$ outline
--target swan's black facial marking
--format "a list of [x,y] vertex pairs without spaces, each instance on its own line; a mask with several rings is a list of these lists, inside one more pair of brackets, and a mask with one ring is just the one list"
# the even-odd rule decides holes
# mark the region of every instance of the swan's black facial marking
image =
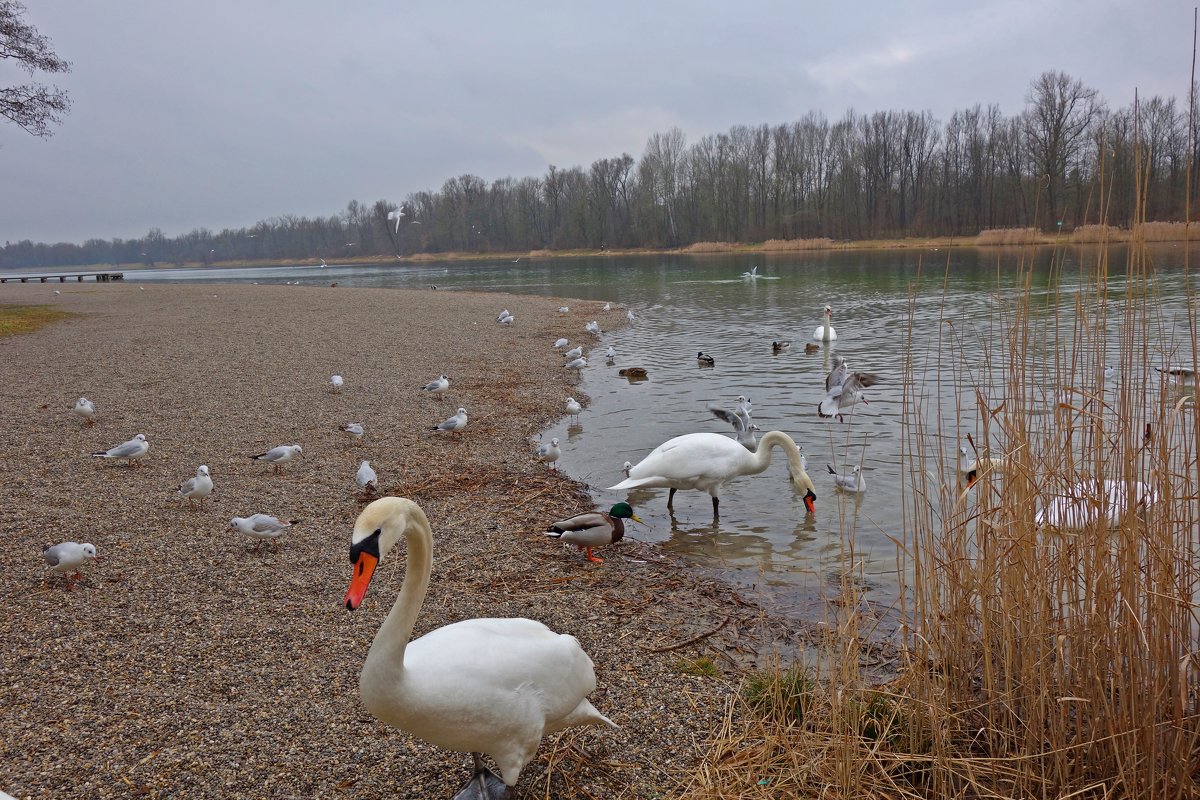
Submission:
[[379,541],[381,534],[381,529],[377,529],[370,536],[359,542],[351,545],[349,559],[352,564],[358,564],[360,571],[363,567],[360,561],[360,556],[364,553],[368,554],[374,557],[376,561],[380,560]]

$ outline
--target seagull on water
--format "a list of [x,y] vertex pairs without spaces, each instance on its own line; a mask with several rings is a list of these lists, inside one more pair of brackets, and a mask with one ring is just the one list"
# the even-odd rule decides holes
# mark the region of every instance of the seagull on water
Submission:
[[565,409],[568,415],[578,417],[582,409],[580,403],[573,397],[568,397],[565,402]]
[[300,444],[293,444],[291,445],[283,445],[275,447],[263,453],[251,456],[249,458],[272,464],[274,473],[279,473],[281,465],[291,460],[298,455],[303,457],[303,452]]
[[133,462],[142,459],[148,452],[150,446],[144,434],[139,433],[131,439],[105,451],[93,452],[91,456],[112,459],[126,459],[127,465],[132,466]]
[[832,465],[827,464],[827,468],[829,472],[834,478],[835,488],[847,493],[864,493],[866,490],[865,478],[861,475],[861,467],[857,465],[854,466],[851,473],[843,475],[838,474]]
[[755,453],[757,446],[757,438],[755,432],[761,429],[752,422],[749,414],[740,407],[732,412],[716,406],[708,406],[708,410],[717,418],[733,426],[736,440],[750,451]]

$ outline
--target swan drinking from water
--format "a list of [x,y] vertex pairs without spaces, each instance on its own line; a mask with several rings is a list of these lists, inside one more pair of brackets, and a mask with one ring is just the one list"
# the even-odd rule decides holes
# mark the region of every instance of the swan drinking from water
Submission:
[[712,498],[714,518],[719,517],[719,490],[725,484],[742,475],[753,475],[765,471],[771,462],[773,449],[777,447],[788,457],[790,477],[796,488],[805,491],[804,504],[809,512],[815,512],[815,486],[805,470],[798,447],[788,435],[779,431],[769,431],[761,437],[756,451],[752,453],[741,444],[721,434],[705,432],[686,434],[669,440],[658,447],[639,463],[631,468],[627,479],[608,489],[617,491],[641,488],[669,488],[668,509],[672,509],[675,492],[680,489],[707,491]]

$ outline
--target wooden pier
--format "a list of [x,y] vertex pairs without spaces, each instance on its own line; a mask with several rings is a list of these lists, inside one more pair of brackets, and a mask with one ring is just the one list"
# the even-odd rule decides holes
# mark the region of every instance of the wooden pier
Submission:
[[75,278],[79,283],[90,277],[99,282],[118,281],[124,279],[124,272],[91,272],[52,274],[18,275],[0,272],[0,284],[10,281],[17,281],[24,283],[35,281],[44,283],[56,281],[60,283],[66,282],[68,278]]

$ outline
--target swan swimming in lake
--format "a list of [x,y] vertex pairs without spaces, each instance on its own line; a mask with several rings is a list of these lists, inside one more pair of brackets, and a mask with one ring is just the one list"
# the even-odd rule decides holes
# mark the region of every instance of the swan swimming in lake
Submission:
[[809,512],[815,512],[815,486],[805,470],[798,447],[788,435],[779,431],[769,431],[761,437],[756,453],[752,453],[739,443],[721,434],[704,432],[687,434],[673,438],[659,446],[630,470],[628,479],[608,489],[616,491],[644,488],[669,488],[667,508],[672,509],[675,492],[680,489],[707,491],[712,498],[714,518],[719,516],[719,490],[727,483],[740,476],[762,473],[771,464],[773,448],[780,448],[788,458],[791,479],[796,488],[805,492],[804,503]]
[[823,311],[824,316],[823,323],[815,329],[814,333],[812,338],[818,340],[827,342],[837,340],[837,334],[831,324],[832,312],[832,307],[826,304]]
[[[586,699],[596,686],[593,663],[574,636],[557,634],[540,622],[522,618],[462,620],[436,629],[409,641],[430,584],[433,542],[431,527],[420,506],[407,499],[386,496],[368,505],[355,521],[349,550],[354,573],[343,601],[350,612],[361,606],[375,570],[402,538],[407,542],[407,569],[398,598],[376,634],[360,674],[359,691],[363,705],[374,718],[444,749],[472,754],[475,770],[470,782],[456,797],[483,800],[499,797],[517,782],[523,767],[532,759],[543,737],[569,727],[582,725],[618,727]],[[479,754],[489,755],[499,767],[500,777],[483,766]]]

